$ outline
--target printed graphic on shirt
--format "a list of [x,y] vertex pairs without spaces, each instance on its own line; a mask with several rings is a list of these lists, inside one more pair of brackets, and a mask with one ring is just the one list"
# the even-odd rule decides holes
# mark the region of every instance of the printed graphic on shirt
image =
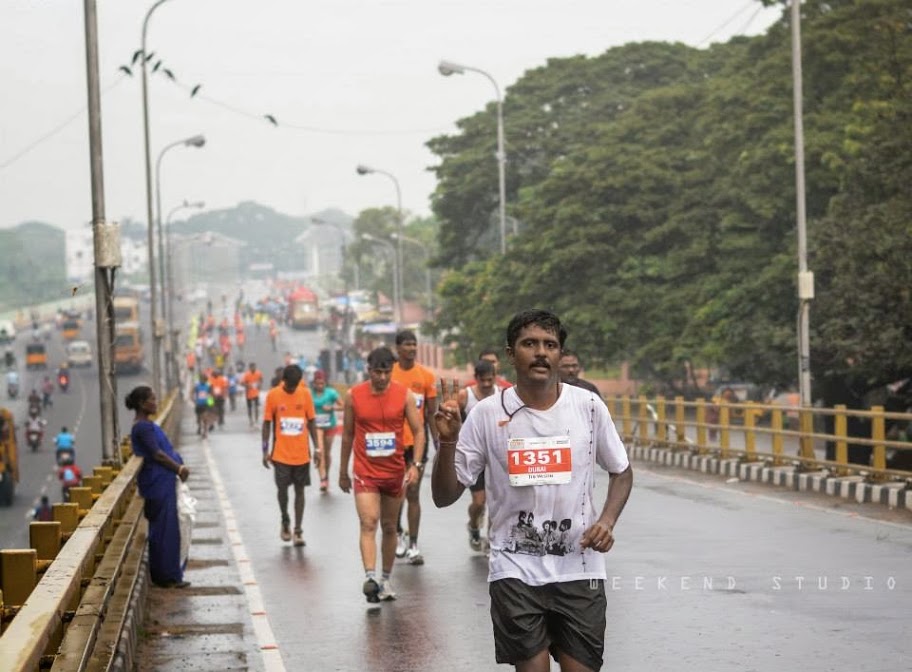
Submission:
[[554,520],[545,520],[540,528],[535,527],[534,514],[530,511],[519,511],[517,523],[513,525],[503,547],[503,551],[508,553],[538,556],[550,555],[563,556],[573,552],[574,546],[571,540],[570,530],[572,526],[572,519],[566,518],[558,522]]
[[316,426],[323,429],[331,427],[331,420],[332,416],[331,413],[316,413]]

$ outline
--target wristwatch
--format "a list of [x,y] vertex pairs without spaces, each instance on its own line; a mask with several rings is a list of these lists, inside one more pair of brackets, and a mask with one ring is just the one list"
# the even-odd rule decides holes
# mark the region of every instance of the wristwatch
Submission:
[[413,462],[408,466],[412,466],[416,468],[420,471],[422,471],[425,464],[421,463],[417,463]]

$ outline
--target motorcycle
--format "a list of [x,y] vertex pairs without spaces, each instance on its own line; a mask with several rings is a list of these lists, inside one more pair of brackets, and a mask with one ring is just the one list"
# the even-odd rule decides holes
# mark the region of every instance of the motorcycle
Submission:
[[28,414],[30,418],[38,418],[42,409],[42,404],[40,400],[30,399],[29,403]]
[[69,375],[64,373],[58,374],[58,383],[60,388],[63,393],[67,393],[70,381]]
[[56,462],[58,467],[71,465],[75,463],[75,448],[57,448],[56,453]]
[[29,429],[26,433],[26,441],[32,451],[36,452],[40,450],[43,437],[43,431],[36,429]]
[[17,399],[19,394],[19,383],[9,383],[7,391],[8,397],[10,399]]

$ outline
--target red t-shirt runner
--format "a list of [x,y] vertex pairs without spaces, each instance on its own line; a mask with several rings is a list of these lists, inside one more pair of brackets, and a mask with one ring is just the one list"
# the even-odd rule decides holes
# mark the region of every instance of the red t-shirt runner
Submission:
[[383,394],[372,394],[370,380],[351,387],[350,391],[355,423],[353,443],[354,462],[353,473],[356,477],[379,480],[404,477],[405,471],[403,432],[408,389],[392,380]]

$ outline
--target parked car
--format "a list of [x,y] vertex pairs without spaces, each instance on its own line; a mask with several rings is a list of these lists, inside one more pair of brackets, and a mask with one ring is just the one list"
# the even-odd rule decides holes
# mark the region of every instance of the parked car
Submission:
[[71,367],[91,367],[93,363],[93,358],[90,344],[84,340],[74,340],[67,344],[66,349],[67,361]]

